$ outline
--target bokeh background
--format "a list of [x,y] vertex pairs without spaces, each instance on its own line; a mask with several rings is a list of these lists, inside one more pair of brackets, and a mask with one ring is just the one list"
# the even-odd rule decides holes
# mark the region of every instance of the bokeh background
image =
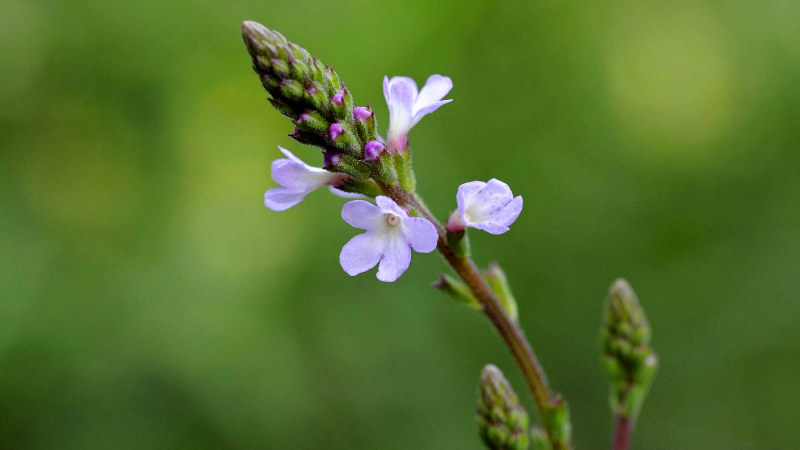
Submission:
[[484,319],[456,305],[428,286],[445,263],[434,255],[415,255],[410,269],[396,284],[379,283],[373,273],[351,278],[338,267],[339,248],[356,232],[338,218],[342,201],[320,191],[289,212],[275,213],[264,208],[261,195],[270,186],[269,164],[282,144],[316,165],[321,156],[286,137],[292,126],[268,105],[240,38],[239,22],[251,18],[279,30],[337,69],[360,104],[374,104],[383,133],[388,119],[381,88],[382,75],[446,74],[454,78],[453,102],[422,121],[412,133],[420,192],[442,218],[455,205],[455,187],[466,181],[499,177],[525,198],[525,209],[510,233],[499,237],[472,233],[477,261],[501,260],[516,290],[524,326],[554,384],[570,400],[577,448],[604,448],[610,429],[606,383],[598,359],[598,328],[605,291],[616,276],[629,278],[647,310],[663,365],[641,417],[634,445],[650,449],[771,449],[796,447],[800,414],[800,302],[798,298],[800,247],[800,2],[790,0],[629,2],[523,1],[136,1],[0,0],[0,447],[19,449],[264,448],[479,449],[473,417],[476,381],[482,365],[491,361],[505,370],[520,393],[524,386],[499,338]]

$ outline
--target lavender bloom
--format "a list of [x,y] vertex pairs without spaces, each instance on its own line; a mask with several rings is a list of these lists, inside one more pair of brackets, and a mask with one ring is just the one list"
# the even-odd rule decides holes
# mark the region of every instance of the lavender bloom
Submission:
[[443,105],[453,100],[441,100],[452,88],[453,84],[450,78],[440,75],[433,75],[428,78],[424,87],[419,91],[413,79],[406,77],[396,76],[390,79],[385,76],[383,83],[384,95],[390,111],[390,124],[388,134],[388,146],[390,152],[404,152],[408,142],[408,132],[426,115],[433,112]]
[[379,264],[377,279],[386,282],[394,282],[408,269],[411,258],[411,248],[420,253],[428,253],[436,248],[438,237],[437,230],[431,222],[423,218],[411,217],[387,196],[377,196],[375,200],[377,206],[363,200],[354,200],[343,205],[341,217],[350,225],[367,231],[354,237],[345,244],[340,254],[340,263],[345,272],[352,276],[362,273]]
[[[271,167],[272,177],[281,187],[272,188],[266,191],[264,199],[266,207],[274,211],[284,211],[301,202],[311,192],[324,185],[337,186],[347,175],[329,172],[323,169],[309,166],[286,149],[279,146],[280,151],[289,159],[280,159],[273,161]],[[331,192],[338,194],[338,190],[331,189]]]
[[447,225],[448,230],[453,231],[463,230],[464,226],[480,229],[492,234],[501,234],[509,231],[509,227],[518,217],[522,209],[523,201],[521,196],[514,197],[510,188],[507,184],[495,179],[491,179],[487,182],[473,181],[459,185],[457,196],[458,210],[450,218]]

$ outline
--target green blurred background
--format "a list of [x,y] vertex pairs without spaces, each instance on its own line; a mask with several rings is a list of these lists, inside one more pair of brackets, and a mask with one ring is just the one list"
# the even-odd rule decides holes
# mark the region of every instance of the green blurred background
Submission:
[[441,218],[455,205],[455,187],[466,181],[499,177],[525,198],[525,209],[509,234],[498,237],[473,232],[474,255],[481,265],[498,258],[516,290],[524,326],[554,384],[570,400],[577,448],[604,448],[610,429],[606,384],[598,356],[598,328],[605,291],[615,277],[628,277],[648,311],[663,365],[640,421],[635,447],[653,449],[766,449],[796,447],[800,404],[800,303],[798,299],[800,240],[800,3],[794,0],[629,2],[541,1],[200,1],[0,0],[0,445],[4,448],[60,449],[157,448],[375,448],[480,448],[474,423],[475,385],[482,365],[490,361],[503,368],[521,393],[524,387],[505,348],[484,318],[462,309],[428,286],[445,263],[435,255],[415,255],[410,270],[395,284],[379,283],[373,273],[351,278],[337,265],[340,246],[357,232],[338,218],[342,201],[320,191],[289,212],[275,214],[262,206],[263,191],[272,186],[268,166],[282,144],[316,165],[322,158],[286,137],[292,125],[269,106],[240,38],[239,22],[252,18],[282,32],[337,69],[360,104],[374,104],[383,133],[389,121],[380,86],[383,75],[409,75],[421,81],[434,72],[454,78],[453,102],[422,121],[412,133],[420,191]]

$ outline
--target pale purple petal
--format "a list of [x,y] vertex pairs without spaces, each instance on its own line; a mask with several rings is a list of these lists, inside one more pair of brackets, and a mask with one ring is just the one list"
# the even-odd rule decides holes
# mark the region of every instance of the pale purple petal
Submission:
[[265,192],[264,201],[266,206],[273,211],[284,211],[301,202],[309,192],[301,189],[294,189],[282,187],[269,189]]
[[459,188],[457,195],[458,213],[466,226],[483,230],[493,234],[501,234],[507,232],[510,226],[517,218],[522,210],[523,202],[521,196],[514,197],[510,187],[505,183],[496,179],[491,179],[486,183],[475,181],[463,184]]
[[507,226],[493,222],[479,222],[481,223],[470,224],[471,227],[485,231],[491,234],[497,235],[502,234],[510,230],[511,229]]
[[345,272],[352,276],[365,272],[378,264],[384,249],[384,243],[380,236],[373,233],[367,232],[354,237],[344,245],[339,257],[340,263]]
[[341,216],[347,223],[354,227],[369,230],[375,229],[379,227],[384,219],[383,216],[384,213],[382,209],[364,200],[355,200],[345,203],[342,208]]
[[333,186],[329,186],[329,191],[333,194],[337,196],[342,198],[355,199],[362,199],[366,197],[365,195],[359,193],[351,192],[344,191],[340,189]]
[[425,107],[442,100],[447,93],[452,89],[453,85],[452,80],[448,77],[436,74],[431,76],[427,79],[426,83],[420,91],[415,102],[415,113]]
[[386,196],[377,196],[375,199],[377,205],[384,209],[395,213],[399,215],[402,219],[408,218],[408,214],[404,210],[398,206],[396,202],[390,198]]
[[478,192],[486,186],[486,183],[481,181],[472,181],[460,185],[457,191],[457,198],[458,210],[462,217],[466,206],[466,199],[471,196]]
[[305,165],[305,163],[291,152],[288,150],[280,146],[278,146],[279,150],[288,158],[291,160],[301,164]]
[[407,270],[410,264],[411,256],[411,249],[408,244],[400,233],[397,233],[392,235],[390,240],[386,244],[380,261],[379,268],[376,276],[380,281],[389,282],[394,282]]
[[288,188],[313,190],[332,181],[342,175],[329,172],[321,168],[317,168],[309,166],[286,149],[279,148],[290,159],[279,159],[272,162],[271,167],[272,178],[280,185]]
[[483,191],[487,194],[498,197],[503,198],[509,198],[513,197],[512,192],[508,184],[494,178],[491,178],[487,183],[486,187]]
[[433,112],[443,105],[451,102],[453,100],[444,100],[435,102],[417,110],[414,113],[411,120],[411,127],[415,126],[424,116]]
[[405,239],[415,251],[422,253],[427,253],[433,251],[436,247],[438,239],[438,233],[434,225],[429,221],[423,218],[415,217],[411,217],[403,222]]
[[517,219],[521,212],[523,205],[523,201],[521,196],[517,196],[510,202],[498,212],[496,220],[498,222],[509,226]]
[[411,126],[411,121],[414,110],[414,106],[418,92],[416,84],[411,78],[397,76],[388,81],[388,86],[385,86],[385,91],[388,92],[387,101],[390,113],[390,134],[398,135],[407,133]]

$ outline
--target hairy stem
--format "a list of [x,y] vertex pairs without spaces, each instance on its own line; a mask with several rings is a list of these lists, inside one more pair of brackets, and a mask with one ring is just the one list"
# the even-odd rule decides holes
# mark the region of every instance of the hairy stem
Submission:
[[508,316],[500,300],[488,284],[473,261],[467,256],[458,256],[447,243],[446,230],[427,208],[417,194],[406,192],[401,187],[383,185],[383,189],[393,200],[434,224],[439,235],[437,248],[453,269],[463,280],[482,305],[484,313],[498,331],[514,357],[523,374],[537,406],[550,441],[554,450],[562,450],[571,448],[570,444],[566,441],[548,418],[555,405],[563,401],[552,392],[545,373],[519,325]]
[[624,414],[619,414],[615,416],[614,427],[611,444],[611,450],[626,450],[629,448],[634,428],[634,422],[632,418]]

